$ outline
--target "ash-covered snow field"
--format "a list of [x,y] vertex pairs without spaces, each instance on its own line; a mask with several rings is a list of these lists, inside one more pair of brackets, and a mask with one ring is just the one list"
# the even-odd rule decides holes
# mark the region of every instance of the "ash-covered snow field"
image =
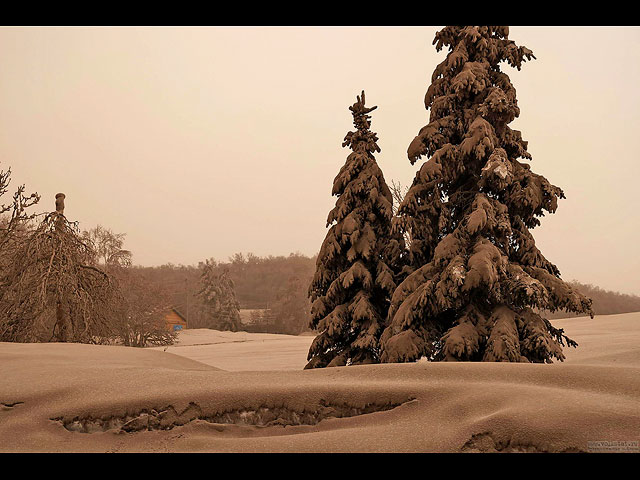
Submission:
[[314,335],[302,335],[298,336],[290,335],[222,331],[207,329],[183,330],[179,335],[176,344],[166,347],[151,347],[155,349],[175,354],[229,371],[298,370],[302,370],[307,362],[307,355],[311,343],[314,339]]
[[176,346],[146,349],[78,344],[32,344],[0,343],[0,452],[580,452],[603,448],[601,442],[623,442],[632,452],[640,435],[640,312],[620,315],[584,317],[552,321],[580,344],[577,349],[565,349],[567,361],[553,364],[426,362],[372,365],[302,370],[312,337],[191,330],[183,331]]

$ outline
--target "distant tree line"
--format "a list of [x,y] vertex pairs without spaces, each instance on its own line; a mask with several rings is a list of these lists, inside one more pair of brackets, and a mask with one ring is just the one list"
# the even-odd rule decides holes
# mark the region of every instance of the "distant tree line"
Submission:
[[[315,257],[308,257],[299,253],[292,253],[287,256],[257,256],[252,253],[236,253],[225,262],[208,259],[196,265],[177,265],[169,263],[161,266],[149,267],[134,267],[134,269],[144,273],[152,282],[167,290],[171,304],[187,319],[190,328],[240,329],[273,333],[298,334],[309,329],[309,317],[310,303],[307,297],[307,287],[312,277],[315,263]],[[235,320],[222,325],[223,319],[231,315],[228,311],[215,306],[216,302],[234,301],[224,296],[233,296],[237,302],[237,309],[261,310],[254,313],[252,325],[237,324]],[[232,287],[223,287],[217,283],[224,277],[231,281]],[[214,290],[227,292],[211,296]]]
[[[619,314],[640,311],[640,296],[620,293],[614,291],[606,290],[594,285],[582,283],[575,280],[566,282],[584,295],[590,297],[593,301],[593,310],[596,315],[602,315]],[[565,318],[572,315],[562,312],[545,312],[545,316],[549,318]]]
[[[56,196],[56,211],[34,214],[33,207],[41,200],[37,193],[28,194],[23,184],[8,196],[12,172],[0,170],[0,341],[115,343],[131,346],[166,345],[175,341],[176,334],[167,330],[164,317],[169,308],[174,308],[186,317],[190,328],[212,328],[290,334],[299,334],[313,327],[307,288],[314,276],[317,256],[309,257],[296,252],[286,256],[257,256],[253,254],[236,253],[225,262],[209,259],[196,265],[175,265],[171,263],[156,267],[135,266],[132,262],[132,253],[124,248],[125,235],[100,225],[88,230],[80,230],[79,225],[64,216],[64,194]],[[640,311],[640,296],[623,294],[571,280],[570,287],[593,300],[593,310],[598,316]],[[237,314],[240,309],[253,309],[250,325],[241,323]],[[547,318],[568,317],[567,312],[543,312]],[[394,183],[394,195],[402,188]]]

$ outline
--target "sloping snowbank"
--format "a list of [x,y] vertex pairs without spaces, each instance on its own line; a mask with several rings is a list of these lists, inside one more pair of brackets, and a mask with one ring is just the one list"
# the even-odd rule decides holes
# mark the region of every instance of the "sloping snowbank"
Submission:
[[[207,354],[222,360],[218,367],[254,371],[224,371],[173,353],[206,346],[196,344],[197,330],[169,350],[66,344],[0,344],[0,451],[81,452],[95,451],[335,452],[576,451],[588,451],[595,441],[638,441],[640,426],[640,313],[552,322],[581,344],[577,350],[569,350],[567,363],[548,365],[482,363],[427,363],[374,365],[311,370],[265,370],[289,340],[313,338],[270,339],[268,334],[219,335],[233,340],[209,347],[232,349],[223,353]],[[235,356],[233,349],[250,345],[253,350]],[[291,354],[295,362],[305,363],[306,350],[299,346],[304,358]],[[261,342],[266,356],[257,355]]]

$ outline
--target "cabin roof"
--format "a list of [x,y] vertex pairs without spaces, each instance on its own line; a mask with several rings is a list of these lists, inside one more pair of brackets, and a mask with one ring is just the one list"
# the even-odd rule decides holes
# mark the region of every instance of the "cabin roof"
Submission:
[[187,323],[187,319],[175,308],[171,308],[170,310],[174,312],[176,314],[186,323]]

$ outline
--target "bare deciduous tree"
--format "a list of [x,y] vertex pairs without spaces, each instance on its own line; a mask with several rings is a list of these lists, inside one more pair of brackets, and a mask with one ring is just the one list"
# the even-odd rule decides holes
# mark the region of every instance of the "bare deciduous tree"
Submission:
[[101,265],[106,269],[116,266],[125,267],[131,266],[132,260],[132,252],[123,248],[126,235],[125,233],[114,233],[111,229],[98,225],[96,227],[82,233],[83,237],[91,241],[95,248],[95,257],[94,262]]
[[[29,195],[25,194],[25,185],[20,185],[14,193],[10,203],[4,203],[0,204],[0,258],[1,262],[12,256],[10,251],[14,250],[18,242],[16,242],[18,234],[24,232],[26,223],[35,218],[37,214],[28,214],[27,209],[38,203],[40,197],[36,192]],[[9,190],[9,186],[11,181],[11,168],[6,171],[0,171],[0,198],[4,196]]]
[[99,225],[94,228],[83,232],[83,238],[94,246],[93,264],[109,273],[118,285],[118,301],[114,308],[112,320],[116,339],[126,346],[141,347],[174,344],[177,334],[167,329],[165,315],[172,306],[170,293],[163,284],[153,283],[146,277],[141,269],[132,267],[132,253],[124,248],[125,233],[115,233],[110,229]]
[[[392,226],[396,221],[396,217],[397,217],[400,204],[402,203],[406,195],[409,190],[409,187],[403,187],[400,182],[397,182],[391,179],[391,184],[390,189],[392,194],[393,200],[393,212],[394,218],[392,221]],[[403,237],[406,248],[410,249],[411,245],[411,232],[409,229],[403,230],[396,225],[395,226],[396,229],[399,230]]]
[[10,264],[2,271],[0,283],[0,339],[7,341],[50,341],[96,343],[103,343],[113,336],[112,320],[114,300],[117,294],[117,288],[108,274],[90,263],[95,254],[92,243],[80,236],[77,222],[69,222],[64,215],[64,195],[59,193],[56,197],[56,211],[49,213],[34,231],[30,232],[17,248]]
[[122,293],[122,302],[118,308],[115,327],[117,335],[125,346],[139,347],[169,345],[173,344],[177,337],[176,333],[167,329],[165,317],[171,306],[169,293],[159,285],[148,280],[138,268],[122,268],[116,273]]
[[302,281],[298,276],[291,276],[288,281],[286,286],[280,292],[271,306],[270,311],[274,314],[276,331],[278,333],[297,335],[308,328],[308,322],[311,305],[307,293],[306,282]]

